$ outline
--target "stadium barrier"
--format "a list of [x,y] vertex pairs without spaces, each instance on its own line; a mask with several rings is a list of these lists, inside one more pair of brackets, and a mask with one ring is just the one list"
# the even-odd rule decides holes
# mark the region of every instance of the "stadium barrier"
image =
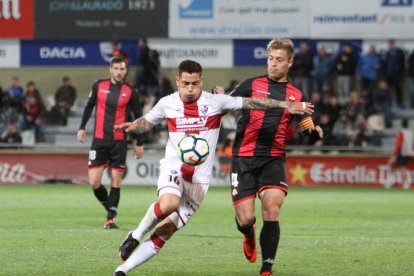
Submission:
[[[358,155],[354,154],[340,155],[302,155],[292,154],[287,157],[286,168],[289,186],[348,186],[413,188],[414,167],[411,163],[406,172],[392,167],[387,164],[388,157],[376,155]],[[9,150],[11,151],[3,151],[0,155],[0,184],[10,183],[14,184],[57,183],[64,183],[87,184],[87,153],[67,152],[26,152]],[[148,151],[142,159],[137,160],[130,155],[127,159],[127,171],[123,180],[124,185],[156,185],[159,173],[159,161],[163,156],[163,151]],[[229,172],[221,169],[220,161],[217,157],[212,174],[212,186],[230,186]],[[110,184],[109,173],[104,173],[103,184]]]

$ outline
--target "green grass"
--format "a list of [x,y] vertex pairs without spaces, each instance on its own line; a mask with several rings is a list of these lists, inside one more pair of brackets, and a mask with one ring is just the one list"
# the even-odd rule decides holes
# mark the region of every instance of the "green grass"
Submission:
[[[414,190],[395,190],[355,188],[291,188],[282,210],[281,223],[281,238],[274,271],[275,275],[414,275]],[[87,186],[67,185],[0,185],[0,275],[109,275],[121,263],[117,256],[118,246],[128,231],[136,226],[150,204],[156,200],[155,187],[124,187],[117,222],[121,228],[113,230],[103,230],[104,212]],[[257,275],[260,268],[260,255],[256,264],[250,264],[245,260],[241,250],[241,235],[235,228],[233,210],[228,188],[211,188],[200,210],[187,226],[176,234],[156,257],[128,275]],[[260,213],[257,213],[259,231],[261,227]],[[257,211],[261,210],[258,203]]]

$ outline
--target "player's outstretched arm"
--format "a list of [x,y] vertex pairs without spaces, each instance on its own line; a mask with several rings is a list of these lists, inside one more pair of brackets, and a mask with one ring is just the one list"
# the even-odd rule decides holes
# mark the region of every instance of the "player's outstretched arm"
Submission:
[[314,113],[313,104],[308,102],[294,102],[280,101],[272,99],[266,98],[249,98],[243,97],[243,109],[256,109],[263,110],[275,108],[286,108],[290,113],[295,114],[303,114],[305,113],[310,114]]
[[133,122],[128,122],[118,125],[114,125],[114,131],[116,131],[123,130],[127,132],[144,133],[148,131],[153,128],[153,125],[146,120],[145,119],[144,117],[141,117],[139,118]]

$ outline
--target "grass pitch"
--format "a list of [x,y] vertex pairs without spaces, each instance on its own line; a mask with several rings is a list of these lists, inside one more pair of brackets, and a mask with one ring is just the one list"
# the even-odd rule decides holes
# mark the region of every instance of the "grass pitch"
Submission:
[[[291,188],[282,210],[281,221],[281,238],[274,271],[275,275],[414,275],[414,191],[359,188],[327,188]],[[130,229],[135,228],[150,203],[156,200],[155,187],[123,187],[117,222],[121,229],[103,230],[105,217],[104,210],[95,199],[88,186],[50,184],[46,185],[0,185],[0,205],[1,209],[0,236],[0,275],[109,275],[121,262],[117,257],[118,246]],[[235,228],[233,210],[228,188],[211,188],[201,208],[188,225],[167,242],[162,251],[147,263],[131,272],[130,275],[259,275],[261,256],[255,264],[248,263],[244,258],[241,248],[241,235]],[[261,229],[260,212],[257,212],[258,220],[257,230]],[[261,211],[258,203],[256,211]]]

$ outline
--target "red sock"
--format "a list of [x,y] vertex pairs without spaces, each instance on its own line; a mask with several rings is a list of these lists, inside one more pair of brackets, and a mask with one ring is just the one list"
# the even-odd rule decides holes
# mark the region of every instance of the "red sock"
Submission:
[[151,238],[152,243],[153,241],[154,246],[157,251],[161,249],[165,243],[165,241],[160,238],[156,233],[153,233],[150,238]]
[[154,212],[157,218],[160,219],[164,219],[166,217],[161,210],[159,204],[159,202],[156,202],[154,206]]

